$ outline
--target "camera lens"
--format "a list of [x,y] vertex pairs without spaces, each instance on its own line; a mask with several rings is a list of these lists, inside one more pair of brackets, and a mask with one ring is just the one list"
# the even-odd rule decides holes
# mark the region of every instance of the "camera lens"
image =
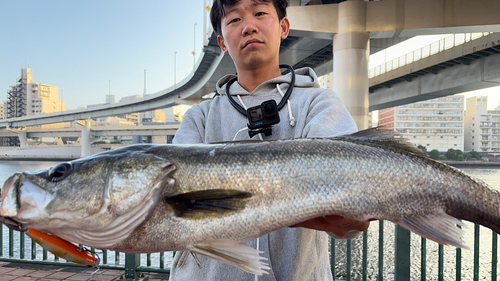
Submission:
[[270,114],[274,113],[275,112],[275,108],[276,108],[274,104],[272,103],[268,103],[264,105],[264,109],[265,113]]

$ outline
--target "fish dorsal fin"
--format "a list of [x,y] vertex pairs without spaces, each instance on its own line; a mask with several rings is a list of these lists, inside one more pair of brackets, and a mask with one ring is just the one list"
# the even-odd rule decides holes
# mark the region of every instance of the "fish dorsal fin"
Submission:
[[173,207],[176,215],[180,217],[194,219],[214,216],[229,212],[238,211],[244,208],[246,204],[246,199],[253,195],[249,192],[236,190],[220,189],[214,189],[212,190],[204,190],[196,191],[165,197],[165,201]]
[[373,146],[382,147],[390,147],[395,149],[399,149],[408,152],[410,152],[423,157],[427,157],[427,155],[411,143],[410,143],[403,138],[395,138],[399,135],[392,130],[386,129],[383,127],[376,127],[359,131],[353,134],[336,137],[334,139],[346,140]]

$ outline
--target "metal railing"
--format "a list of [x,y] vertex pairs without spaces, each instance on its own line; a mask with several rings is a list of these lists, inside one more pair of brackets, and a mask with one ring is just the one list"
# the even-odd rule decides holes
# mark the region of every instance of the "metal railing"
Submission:
[[[421,280],[481,280],[497,281],[498,255],[498,235],[490,230],[471,224],[470,231],[466,232],[473,244],[473,253],[450,247],[444,247],[413,234],[399,226],[393,228],[391,224],[381,222],[374,224],[358,238],[353,240],[338,240],[332,239],[331,248],[331,266],[334,279],[347,281],[356,280],[396,280],[400,281]],[[98,254],[101,260],[100,268],[124,270],[124,280],[136,280],[143,272],[158,272],[169,273],[173,252],[168,252],[136,255],[132,254],[126,254],[113,251],[104,251]],[[80,266],[62,260],[43,249],[29,238],[26,240],[25,234],[8,229],[7,237],[4,237],[5,226],[0,225],[0,261],[6,261],[45,264],[67,266]],[[483,245],[489,233],[492,233],[490,242],[491,248]],[[8,253],[4,252],[4,240],[8,241]]]
[[[106,250],[102,251],[98,250],[96,252],[100,260],[99,268],[106,269],[116,269],[124,271],[124,280],[135,280],[144,272],[153,272],[170,273],[170,268],[168,265],[171,261],[173,257],[173,252],[165,252],[150,254],[128,254]],[[66,266],[82,266],[61,259],[39,246],[24,233],[9,229],[6,238],[3,231],[8,229],[2,224],[0,224],[0,261],[5,261]],[[4,246],[6,246],[8,253],[4,251]]]
[[369,79],[385,73],[427,57],[441,52],[463,44],[470,41],[478,39],[482,37],[490,34],[488,31],[483,33],[476,33],[454,34],[425,46],[421,48],[406,54],[370,69],[369,70]]

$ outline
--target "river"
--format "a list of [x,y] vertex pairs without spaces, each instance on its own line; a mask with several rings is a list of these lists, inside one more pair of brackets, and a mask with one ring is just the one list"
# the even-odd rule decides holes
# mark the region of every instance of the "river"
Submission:
[[[15,172],[32,171],[49,167],[60,162],[42,161],[0,161],[0,184]],[[394,225],[387,221],[384,225],[384,280],[394,280]],[[480,280],[490,280],[491,256],[491,241],[492,231],[481,227],[480,236]],[[377,280],[378,268],[378,222],[373,222],[368,232],[368,280]],[[484,181],[493,187],[500,190],[500,168],[462,168],[463,171]],[[427,241],[427,268],[426,272],[427,280],[437,280],[438,245],[431,241]],[[412,275],[412,280],[420,280],[420,251],[421,237],[412,233],[411,237],[412,241],[411,251],[412,255],[411,269]],[[444,280],[455,280],[455,247],[444,247]],[[361,248],[361,239],[354,239],[353,244],[353,254],[352,261],[353,265],[352,280],[360,280]],[[462,250],[462,280],[472,280],[473,268],[473,251]],[[337,261],[337,279],[345,279],[345,259],[342,253],[343,241],[337,240],[339,251]],[[473,247],[474,228],[473,224],[466,222],[467,226],[465,240],[467,245]],[[8,229],[4,227],[3,243],[4,247],[4,257],[8,252]],[[169,267],[171,263],[171,253],[165,253],[165,266]],[[152,256],[152,267],[159,267],[159,256]],[[113,264],[115,260],[114,252],[108,252],[108,264]],[[146,255],[141,255],[141,264],[146,265]],[[29,259],[30,245],[26,245],[26,255]],[[124,255],[120,254],[119,264],[124,264]],[[36,258],[41,259],[41,251],[39,250]],[[18,257],[18,248],[14,257]]]

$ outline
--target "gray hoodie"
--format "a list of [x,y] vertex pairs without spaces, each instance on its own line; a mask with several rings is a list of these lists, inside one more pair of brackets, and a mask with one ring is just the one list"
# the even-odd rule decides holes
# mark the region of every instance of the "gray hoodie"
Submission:
[[[339,98],[332,90],[320,88],[315,74],[311,68],[297,69],[295,87],[290,97],[291,113],[287,105],[279,111],[281,122],[275,125],[271,136],[263,136],[264,140],[319,137],[330,137],[352,133],[357,130],[356,125]],[[259,276],[258,280],[263,281],[281,280],[292,281],[298,280],[305,281],[333,280],[329,264],[328,243],[329,236],[323,232],[302,228],[283,228],[260,237],[259,248],[267,259],[271,270],[267,275]],[[184,115],[183,121],[172,142],[179,144],[207,143],[231,141],[240,129],[246,128],[248,120],[231,105],[225,93],[226,83],[235,75],[226,75],[217,82],[217,91],[219,95],[213,99],[194,106]],[[202,266],[200,269],[189,252],[177,252],[173,263],[170,281],[232,280],[255,281],[254,275],[232,266],[199,255]],[[246,107],[259,105],[266,100],[274,99],[278,104],[282,98],[276,86],[280,87],[284,94],[292,78],[290,73],[262,83],[250,94],[236,82],[231,85],[230,94],[239,103],[238,94]],[[238,134],[236,140],[250,140],[248,132],[244,131]],[[256,240],[245,242],[244,244],[256,249]],[[252,140],[259,140],[256,135]],[[295,124],[291,125],[293,119]]]

